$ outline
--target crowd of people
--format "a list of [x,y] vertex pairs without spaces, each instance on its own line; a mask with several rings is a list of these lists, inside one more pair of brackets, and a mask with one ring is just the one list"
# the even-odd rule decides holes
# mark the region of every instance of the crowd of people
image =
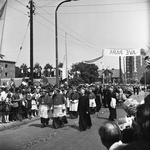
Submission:
[[[124,135],[123,132],[125,131],[121,131],[118,125],[114,122],[106,122],[99,128],[98,132],[100,136],[100,139],[103,145],[109,150],[149,150],[150,131],[150,102],[146,102],[144,104],[140,104],[137,108],[137,111],[135,115],[133,121],[132,119],[132,124],[131,128],[127,129],[126,130]],[[149,96],[145,98],[150,100],[150,96]]]
[[120,128],[118,123],[116,122],[104,122],[104,124],[100,127],[98,131],[102,144],[109,150],[149,150],[150,132],[150,94],[149,94],[137,105],[135,115],[134,115],[130,117],[131,120],[130,127],[129,124],[122,130]]
[[[141,144],[146,150],[148,145],[147,141],[149,141],[149,109],[150,95],[146,96],[144,100],[144,104],[141,104],[137,109],[136,116],[134,116],[134,121],[133,127],[136,129],[124,132],[120,130],[118,125],[114,122],[117,117],[116,108],[117,104],[126,101],[132,94],[135,94],[134,90],[134,86],[108,85],[103,85],[97,84],[74,86],[66,87],[68,86],[63,86],[59,89],[49,84],[44,85],[42,84],[34,85],[23,80],[20,86],[16,87],[13,78],[9,83],[8,87],[5,83],[0,89],[0,123],[8,123],[14,121],[21,121],[26,118],[32,119],[34,117],[39,116],[42,126],[40,127],[45,127],[49,124],[49,120],[52,119],[52,125],[54,129],[61,128],[68,123],[67,116],[69,114],[70,119],[74,119],[79,118],[79,130],[84,131],[87,129],[91,128],[92,124],[91,115],[93,114],[97,115],[101,109],[102,106],[109,109],[109,115],[108,122],[101,126],[99,130],[99,134],[102,142],[109,150],[130,149],[135,147],[140,144],[132,138],[136,135],[136,139],[141,139]],[[137,96],[139,93],[137,91]],[[134,144],[128,144],[133,143]]]
[[[82,123],[85,117],[83,114],[83,110],[85,110],[86,115],[94,114],[99,112],[102,106],[109,108],[110,112],[109,120],[114,121],[116,118],[116,107],[112,108],[110,105],[111,98],[114,97],[117,101],[124,100],[131,95],[131,91],[129,87],[125,87],[110,85],[103,85],[95,84],[78,86],[74,86],[57,88],[49,84],[44,85],[42,84],[34,85],[23,80],[20,86],[16,87],[13,79],[10,79],[9,85],[3,84],[0,89],[0,122],[7,123],[13,121],[18,121],[16,120],[22,121],[22,119],[28,118],[30,119],[37,116],[41,116],[41,122],[44,126],[48,125],[48,120],[53,117],[53,127],[57,128],[64,125],[63,121],[67,123],[66,113],[70,116],[71,120],[79,117],[82,121],[79,121],[81,125]],[[88,121],[90,125],[88,125],[89,128],[92,124],[90,119]],[[85,130],[85,127],[81,127],[81,130]],[[47,121],[43,121],[45,117]],[[91,117],[86,117],[89,118]]]

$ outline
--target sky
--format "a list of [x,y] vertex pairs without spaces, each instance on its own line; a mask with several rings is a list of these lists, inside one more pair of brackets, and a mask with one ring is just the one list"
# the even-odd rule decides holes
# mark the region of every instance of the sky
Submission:
[[[150,1],[148,0],[80,0],[78,1],[73,1],[62,4],[59,8],[57,13],[58,31],[58,62],[63,62],[65,54],[65,49],[67,49],[67,55],[68,69],[73,64],[86,60],[96,58],[102,55],[102,50],[108,48],[118,48],[122,49],[131,48],[147,48],[147,45],[150,40]],[[2,48],[1,53],[5,55],[4,60],[16,61],[16,66],[20,66],[24,63],[30,66],[30,30],[28,14],[29,10],[27,7],[29,0],[8,0],[8,5],[6,11],[5,23],[4,30]],[[62,0],[34,0],[35,12],[33,24],[33,30],[34,34],[33,38],[34,44],[33,43],[34,58],[33,63],[39,63],[43,68],[48,63],[54,67],[56,66],[55,45],[55,9]],[[102,59],[95,62],[99,69],[106,68],[119,68],[119,61],[118,57],[104,56]],[[0,21],[0,36],[2,32],[2,25],[5,21]],[[2,6],[5,0],[0,0],[0,7]],[[22,49],[20,50],[21,45]]]

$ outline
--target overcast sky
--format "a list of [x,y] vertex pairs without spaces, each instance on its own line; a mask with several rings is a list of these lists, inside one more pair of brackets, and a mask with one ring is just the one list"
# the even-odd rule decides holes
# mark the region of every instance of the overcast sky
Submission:
[[[150,25],[149,15],[150,11],[150,1],[146,0],[79,0],[65,3],[58,8],[58,43],[59,62],[63,62],[65,51],[65,41],[66,39],[68,62],[68,67],[75,63],[85,60],[89,60],[101,56],[102,52],[102,49],[109,48],[146,48],[146,44],[150,41],[150,33],[149,29]],[[27,12],[30,12],[26,7],[28,4],[29,0],[8,0],[3,40],[2,51],[1,53],[5,55],[5,60],[16,61],[16,66],[20,66],[23,63],[30,65],[30,27],[28,26],[29,18]],[[48,63],[55,67],[55,18],[54,12],[57,6],[62,0],[34,0],[36,8],[34,18],[34,65],[37,61],[42,67]],[[94,63],[101,68],[119,68],[118,62],[118,57],[113,57],[103,56],[105,58]],[[0,7],[1,7],[5,0],[0,0]],[[3,21],[0,21],[1,30]],[[19,50],[22,45],[22,51]]]

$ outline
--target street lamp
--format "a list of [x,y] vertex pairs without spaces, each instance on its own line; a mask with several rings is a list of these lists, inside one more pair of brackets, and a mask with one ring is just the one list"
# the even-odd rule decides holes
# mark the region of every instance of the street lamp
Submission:
[[76,0],[64,0],[66,1],[62,1],[56,8],[55,13],[55,37],[56,51],[56,85],[59,89],[59,76],[58,63],[58,37],[57,24],[57,13],[58,9],[60,6],[61,5],[64,3],[74,1],[78,1]]

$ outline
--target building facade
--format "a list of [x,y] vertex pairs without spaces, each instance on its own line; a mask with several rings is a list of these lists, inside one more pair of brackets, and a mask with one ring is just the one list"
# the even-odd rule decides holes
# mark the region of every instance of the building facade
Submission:
[[142,77],[145,70],[145,65],[144,58],[143,58],[140,56],[131,57],[133,56],[127,56],[126,59],[126,78],[127,82],[129,80],[135,80],[140,81],[141,77]]
[[15,78],[15,62],[12,61],[0,60],[0,76],[1,80],[3,78]]
[[[120,83],[120,71],[121,70],[117,69],[111,68],[113,69],[104,69],[97,71],[99,72],[99,76],[100,82],[104,84],[115,83]],[[122,73],[122,70],[121,71]]]

